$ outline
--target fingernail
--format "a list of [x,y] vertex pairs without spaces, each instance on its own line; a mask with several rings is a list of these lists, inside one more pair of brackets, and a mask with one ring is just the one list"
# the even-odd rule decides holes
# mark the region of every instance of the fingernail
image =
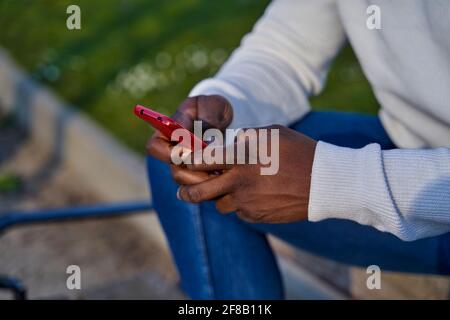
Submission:
[[176,194],[176,196],[178,200],[182,200],[180,194],[180,187],[178,187]]

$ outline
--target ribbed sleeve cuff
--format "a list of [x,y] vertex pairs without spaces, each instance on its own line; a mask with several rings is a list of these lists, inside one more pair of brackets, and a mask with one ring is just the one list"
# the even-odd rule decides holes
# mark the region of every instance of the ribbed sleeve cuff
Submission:
[[357,195],[356,191],[359,183],[358,179],[360,172],[357,150],[344,148],[340,148],[330,144],[319,141],[317,145],[313,164],[312,173],[309,204],[308,217],[309,221],[320,221],[329,218],[338,218],[356,210],[358,205]]
[[448,149],[442,148],[431,150],[395,150],[381,151],[379,144],[370,144],[360,149],[344,148],[322,142],[319,142],[316,148],[312,171],[308,217],[309,221],[319,221],[330,218],[346,219],[374,227],[379,230],[389,232],[406,241],[410,241],[447,232],[450,226],[448,218],[448,190],[450,190],[448,176],[450,166]]
[[361,149],[355,149],[340,147],[320,141],[317,146],[313,165],[311,183],[308,218],[311,221],[319,221],[330,218],[346,219],[367,225],[371,225],[384,232],[385,228],[379,220],[383,220],[382,213],[380,217],[372,210],[374,197],[382,202],[389,203],[386,199],[386,195],[380,192],[377,180],[382,173],[381,162],[381,151],[379,145],[371,144]]

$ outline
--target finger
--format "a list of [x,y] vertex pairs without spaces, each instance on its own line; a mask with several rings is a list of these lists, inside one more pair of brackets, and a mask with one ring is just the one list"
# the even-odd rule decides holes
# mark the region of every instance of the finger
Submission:
[[171,165],[171,171],[173,179],[179,184],[182,185],[188,185],[197,184],[205,181],[211,178],[211,175],[205,172],[194,172],[187,169],[183,166],[173,165]]
[[216,128],[220,130],[224,130],[231,122],[233,115],[233,110],[230,104],[226,99],[219,95],[201,95],[197,97],[197,118],[203,121],[202,125],[205,131],[210,128]]
[[193,130],[193,120],[201,120],[203,130],[206,130],[210,128],[217,128],[223,131],[229,124],[233,117],[233,109],[227,100],[219,95],[202,95],[198,96],[187,98],[180,106],[172,118],[181,124],[187,129],[191,131]]
[[171,159],[171,151],[173,146],[169,140],[163,135],[158,131],[153,134],[153,135],[149,140],[146,147],[148,154],[163,162],[170,163]]
[[191,154],[186,156],[185,160],[190,160],[188,161],[184,161],[187,165],[187,169],[194,171],[216,171],[228,169],[232,169],[231,168],[235,162],[234,157],[234,152],[227,152],[225,147],[218,146],[220,147],[209,148],[195,152]]
[[236,210],[236,214],[240,219],[249,223],[255,223],[254,219],[253,219],[252,215],[247,212],[245,212],[240,210]]
[[233,212],[237,210],[237,208],[235,205],[234,200],[231,194],[228,194],[223,197],[217,200],[216,201],[215,205],[217,210],[221,213],[224,214]]
[[217,171],[228,170],[232,168],[234,166],[231,164],[223,164],[217,163],[210,164],[203,163],[199,164],[188,164],[186,165],[187,169],[196,172],[206,172]]
[[212,200],[220,196],[223,196],[231,192],[233,188],[235,183],[233,175],[227,174],[222,174],[201,183],[189,186],[183,185],[178,189],[177,196],[182,200],[193,203],[198,203],[203,201]]
[[183,102],[172,117],[172,119],[176,121],[182,125],[182,126],[190,131],[194,130],[193,129],[193,123],[197,118],[197,97],[190,97],[183,101]]

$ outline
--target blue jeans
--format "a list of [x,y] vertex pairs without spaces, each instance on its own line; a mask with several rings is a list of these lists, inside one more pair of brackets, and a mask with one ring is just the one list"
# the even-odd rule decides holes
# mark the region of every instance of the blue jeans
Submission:
[[[392,235],[351,221],[331,219],[316,223],[305,221],[286,224],[253,224],[242,221],[235,214],[223,215],[216,210],[213,202],[206,202],[196,205],[183,202],[176,198],[177,185],[171,178],[169,166],[148,156],[148,169],[155,208],[166,235],[181,278],[183,289],[192,299],[283,299],[283,287],[278,267],[272,250],[266,238],[266,234],[271,234],[303,250],[344,263],[366,267],[373,264],[379,265],[382,270],[437,274],[450,274],[450,234],[409,242],[405,242]],[[328,112],[312,112],[291,127],[313,138],[345,147],[360,148],[370,143],[377,142],[385,149],[395,148],[377,117],[352,113]]]

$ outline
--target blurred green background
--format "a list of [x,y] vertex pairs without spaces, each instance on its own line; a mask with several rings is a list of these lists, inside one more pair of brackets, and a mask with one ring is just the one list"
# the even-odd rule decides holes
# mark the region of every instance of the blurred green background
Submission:
[[[245,0],[134,0],[66,0],[0,0],[0,45],[8,50],[16,61],[24,67],[35,79],[49,86],[73,106],[88,114],[126,144],[142,153],[150,131],[148,125],[132,116],[132,108],[138,103],[150,106],[163,113],[171,114],[197,81],[214,74],[263,12],[269,1]],[[351,49],[348,45],[340,54],[333,65],[325,90],[320,96],[312,99],[314,109],[333,109],[374,113],[378,109],[378,105]],[[70,31],[66,27],[66,8],[71,4],[80,5],[82,29]]]

